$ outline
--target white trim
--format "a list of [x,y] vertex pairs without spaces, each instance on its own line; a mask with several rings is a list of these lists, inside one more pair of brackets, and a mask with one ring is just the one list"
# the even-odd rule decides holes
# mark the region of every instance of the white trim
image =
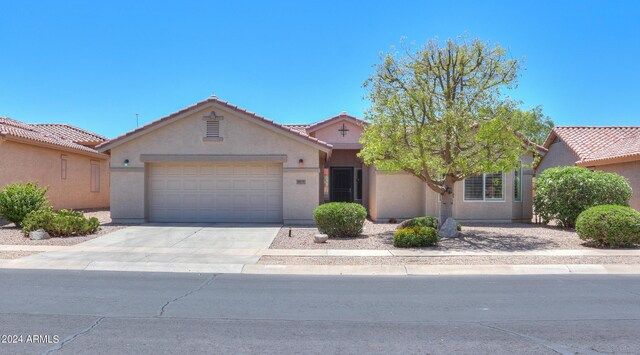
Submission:
[[[506,192],[505,184],[506,180],[506,176],[504,172],[502,172],[502,199],[486,199],[485,195],[485,191],[486,177],[487,173],[482,174],[483,179],[482,180],[482,194],[483,200],[466,200],[466,187],[465,185],[466,179],[462,180],[463,190],[463,202],[485,202],[496,203],[505,202],[506,200],[505,192]],[[496,174],[494,173],[488,173],[491,174]]]
[[[518,169],[514,171],[513,186],[514,184],[513,195],[514,193],[513,200],[515,202],[523,203],[522,202],[523,198],[522,200],[523,188],[522,190],[523,184],[523,172],[522,165],[520,165],[519,169]],[[516,179],[515,172],[517,171],[519,170],[519,182],[520,180],[519,187],[519,192],[517,200],[515,194],[516,190],[516,185],[515,187]]]

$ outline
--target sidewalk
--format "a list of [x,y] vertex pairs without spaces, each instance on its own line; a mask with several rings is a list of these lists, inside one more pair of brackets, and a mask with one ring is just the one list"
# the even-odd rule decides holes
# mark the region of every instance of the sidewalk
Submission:
[[572,256],[576,257],[609,256],[640,256],[640,250],[602,250],[598,249],[570,250],[549,250],[502,252],[475,251],[411,250],[337,250],[315,249],[268,249],[250,248],[236,249],[200,248],[124,247],[94,246],[79,244],[72,246],[46,246],[0,245],[0,251],[20,251],[43,252],[36,258],[27,257],[18,259],[0,260],[0,268],[125,271],[214,273],[275,274],[346,275],[522,275],[545,274],[640,274],[640,264],[560,264],[538,265],[418,265],[414,264],[396,265],[281,265],[257,264],[258,259],[263,256],[304,257],[418,257],[513,256]]

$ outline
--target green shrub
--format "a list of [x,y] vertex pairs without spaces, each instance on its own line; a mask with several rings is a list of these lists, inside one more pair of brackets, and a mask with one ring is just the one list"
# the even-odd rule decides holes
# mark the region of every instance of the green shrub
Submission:
[[430,227],[436,229],[438,229],[439,225],[437,217],[427,216],[423,216],[425,217],[418,217],[402,222],[402,228],[422,226],[423,227]]
[[46,197],[47,188],[39,188],[37,183],[29,182],[25,184],[17,183],[5,186],[0,193],[0,213],[4,218],[20,227],[27,214],[33,211],[41,209],[50,206]]
[[361,205],[356,203],[336,202],[319,205],[314,211],[313,216],[319,231],[327,235],[332,238],[337,237],[356,237],[362,232],[365,219],[367,215],[366,209]]
[[438,244],[439,238],[435,228],[420,226],[415,226],[413,227],[409,227],[398,230],[394,235],[393,242],[394,247],[401,248],[410,248],[432,246]]
[[615,248],[620,247],[630,247],[640,244],[640,212],[626,206],[606,205],[601,205],[590,208],[580,214],[576,223],[576,232],[581,239],[592,243],[598,246],[606,246]]
[[627,179],[617,174],[598,171],[593,172],[585,168],[579,167],[561,167],[546,169],[536,181],[536,194],[534,200],[535,213],[541,217],[545,223],[555,220],[564,227],[574,227],[579,214],[589,208],[598,205],[621,205],[628,206],[632,191]]
[[29,213],[23,222],[22,230],[25,235],[34,230],[43,229],[49,233],[53,237],[63,237],[75,235],[85,235],[94,233],[99,229],[100,225],[99,221],[96,217],[86,218],[81,212],[66,210],[62,210],[55,212],[50,209],[43,209]]

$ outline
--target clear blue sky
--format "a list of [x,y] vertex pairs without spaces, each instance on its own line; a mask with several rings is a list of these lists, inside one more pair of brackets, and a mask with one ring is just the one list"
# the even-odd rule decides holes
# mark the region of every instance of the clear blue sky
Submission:
[[464,33],[501,44],[515,57],[527,57],[519,88],[512,96],[524,101],[524,108],[541,104],[558,125],[640,125],[640,3],[635,1],[518,1],[292,1],[288,2],[244,1],[0,1],[0,114],[28,122],[66,122],[112,137],[135,128],[135,114],[139,112],[141,125],[215,94],[223,99],[282,123],[303,123],[319,120],[343,111],[361,116],[367,105],[361,85],[372,72],[380,51],[386,51],[404,36],[418,44],[436,36],[444,39]]

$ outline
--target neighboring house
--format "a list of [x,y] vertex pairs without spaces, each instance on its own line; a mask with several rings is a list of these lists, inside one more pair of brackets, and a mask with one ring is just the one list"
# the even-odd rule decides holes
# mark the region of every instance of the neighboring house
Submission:
[[540,162],[536,170],[537,176],[548,168],[562,166],[571,166],[575,165],[585,167],[590,169],[616,173],[627,178],[631,185],[633,192],[630,204],[635,210],[640,210],[640,126],[605,126],[601,127],[569,126],[554,127],[543,146],[548,149],[548,153]]
[[109,156],[98,152],[94,147],[108,139],[79,128],[64,124],[28,124],[4,117],[0,117],[0,188],[10,183],[36,181],[42,187],[48,187],[47,196],[55,209],[81,209],[109,207],[109,183],[108,166]]
[[[117,222],[244,222],[311,223],[313,210],[321,203],[328,201],[355,201],[364,204],[374,220],[386,221],[391,218],[403,219],[424,215],[438,215],[438,196],[417,178],[406,173],[386,173],[364,164],[356,155],[361,148],[359,139],[367,123],[345,113],[310,125],[281,125],[214,97],[200,102],[99,145],[97,150],[111,154],[111,217]],[[500,221],[531,221],[531,169],[499,174],[489,174],[458,183],[455,193],[454,216],[461,220]],[[523,158],[526,163],[532,162],[533,156]]]

